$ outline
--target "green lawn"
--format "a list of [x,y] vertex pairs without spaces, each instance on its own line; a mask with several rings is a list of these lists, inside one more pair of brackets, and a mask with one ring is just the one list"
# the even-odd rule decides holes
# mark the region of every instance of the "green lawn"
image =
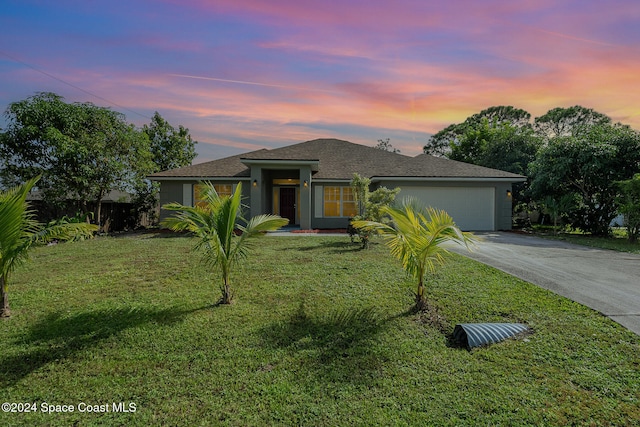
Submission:
[[578,231],[573,231],[569,232],[565,231],[557,233],[550,227],[535,227],[535,235],[550,239],[567,241],[567,242],[595,248],[614,250],[622,252],[626,252],[640,254],[640,242],[630,243],[627,237],[626,229],[622,228],[614,228],[611,237],[606,237],[594,236]]
[[[411,314],[414,286],[381,244],[374,242],[370,250],[362,251],[346,237],[268,237],[257,241],[255,255],[232,277],[236,300],[232,306],[213,306],[219,295],[217,275],[202,271],[189,238],[144,234],[38,248],[32,254],[32,261],[14,274],[10,294],[13,318],[0,322],[0,388],[3,402],[35,403],[38,413],[0,413],[0,425],[219,425],[242,426],[289,425],[437,425],[636,425],[640,423],[640,338],[592,310],[463,257],[452,255],[444,269],[430,279],[428,291],[440,315]],[[454,325],[465,322],[526,322],[536,331],[532,335],[468,352],[450,342]],[[42,413],[43,401],[50,405],[74,405],[74,413]],[[85,413],[81,404],[107,405],[109,413]],[[113,412],[113,403],[135,404],[135,412]]]

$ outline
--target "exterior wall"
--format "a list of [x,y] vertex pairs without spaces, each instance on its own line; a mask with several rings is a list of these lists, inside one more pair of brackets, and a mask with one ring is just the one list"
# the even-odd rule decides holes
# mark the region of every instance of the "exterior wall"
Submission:
[[500,183],[496,185],[496,230],[511,230],[513,225],[512,200],[511,192],[512,192],[512,183]]
[[[198,181],[160,181],[160,188],[159,203],[161,207],[166,204],[174,202],[183,204],[184,199],[183,196],[183,183],[189,183],[194,184]],[[161,221],[171,215],[171,212],[161,209],[159,219]]]
[[[349,182],[317,183],[312,181],[311,169],[305,165],[292,172],[300,179],[298,215],[300,229],[342,229],[348,226],[348,217],[323,217],[323,193],[319,190],[325,186],[347,186]],[[431,187],[446,188],[494,188],[493,228],[486,231],[499,230],[509,230],[512,226],[512,201],[507,192],[511,190],[511,183],[495,182],[402,181],[397,180],[385,180],[374,183],[372,190],[383,185],[388,188],[400,187],[402,189],[414,191]],[[255,168],[255,178],[253,172],[250,180],[243,180],[243,204],[250,207],[248,215],[252,216],[265,213],[271,213],[273,205],[273,186],[268,183],[270,177],[269,172],[260,168]],[[193,205],[193,185],[199,182],[198,180],[167,180],[160,182],[160,206],[172,202],[176,202],[187,205]],[[217,180],[213,183],[237,185],[238,180]],[[160,220],[164,219],[172,213],[160,209]],[[402,190],[397,197],[398,202],[403,199]],[[257,180],[257,186],[253,186],[253,179]],[[304,186],[305,181],[311,184]]]
[[[399,187],[402,189],[396,200],[400,201],[405,196],[418,194],[422,191],[426,194],[432,189],[442,189],[451,188],[453,193],[465,194],[465,190],[471,190],[466,193],[468,200],[456,199],[447,204],[451,206],[456,206],[455,209],[466,209],[457,215],[455,211],[448,212],[453,218],[470,215],[468,209],[473,209],[473,197],[489,197],[494,198],[486,203],[483,198],[479,204],[479,215],[484,215],[476,221],[485,225],[473,231],[483,231],[506,230],[511,229],[512,224],[511,199],[506,192],[511,190],[511,183],[495,182],[471,182],[435,181],[426,182],[414,181],[396,181],[382,181],[377,185],[389,188]],[[474,196],[474,189],[478,189],[478,194]],[[465,228],[463,223],[461,228]],[[460,191],[453,190],[458,188]],[[435,206],[442,208],[444,206]]]
[[[168,180],[164,181],[160,181],[160,193],[159,202],[160,206],[170,203],[175,202],[188,206],[194,206],[194,185],[200,182],[199,180]],[[232,184],[234,192],[238,182],[242,182],[242,201],[244,205],[250,206],[250,185],[248,181],[228,180],[212,180],[212,184]],[[160,208],[160,214],[159,219],[162,221],[173,213]]]
[[333,183],[313,183],[311,191],[312,196],[311,207],[312,216],[311,221],[311,228],[318,229],[346,229],[349,222],[349,217],[323,217],[324,201],[324,195],[323,190],[325,186],[349,186],[349,182],[335,182]]

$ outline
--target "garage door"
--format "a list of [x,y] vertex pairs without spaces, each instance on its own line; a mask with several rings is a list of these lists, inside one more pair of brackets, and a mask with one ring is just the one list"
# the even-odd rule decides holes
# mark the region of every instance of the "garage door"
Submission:
[[495,189],[491,187],[470,188],[464,187],[410,187],[402,189],[396,200],[400,200],[409,196],[417,198],[425,205],[444,210],[450,214],[460,229],[467,231],[493,231],[495,226]]

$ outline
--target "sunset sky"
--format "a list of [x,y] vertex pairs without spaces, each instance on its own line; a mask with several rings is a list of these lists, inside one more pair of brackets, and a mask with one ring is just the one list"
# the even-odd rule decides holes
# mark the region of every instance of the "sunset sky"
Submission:
[[430,134],[493,105],[510,105],[527,110],[535,117],[555,107],[586,106],[640,130],[640,0],[527,0],[521,1],[335,0],[115,0],[103,1],[81,0],[1,0],[0,5],[0,109],[42,91],[56,92],[70,102],[91,102],[124,113],[128,121],[142,127],[156,110],[174,126],[185,125],[198,142],[196,163],[262,148],[273,148],[323,137],[333,137],[368,145],[387,138],[406,155],[418,155]]

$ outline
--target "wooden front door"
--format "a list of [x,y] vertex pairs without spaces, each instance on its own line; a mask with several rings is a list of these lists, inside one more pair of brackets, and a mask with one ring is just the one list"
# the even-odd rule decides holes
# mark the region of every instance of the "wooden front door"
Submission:
[[281,217],[289,219],[289,224],[296,224],[296,189],[293,187],[280,187],[280,198],[279,209]]

